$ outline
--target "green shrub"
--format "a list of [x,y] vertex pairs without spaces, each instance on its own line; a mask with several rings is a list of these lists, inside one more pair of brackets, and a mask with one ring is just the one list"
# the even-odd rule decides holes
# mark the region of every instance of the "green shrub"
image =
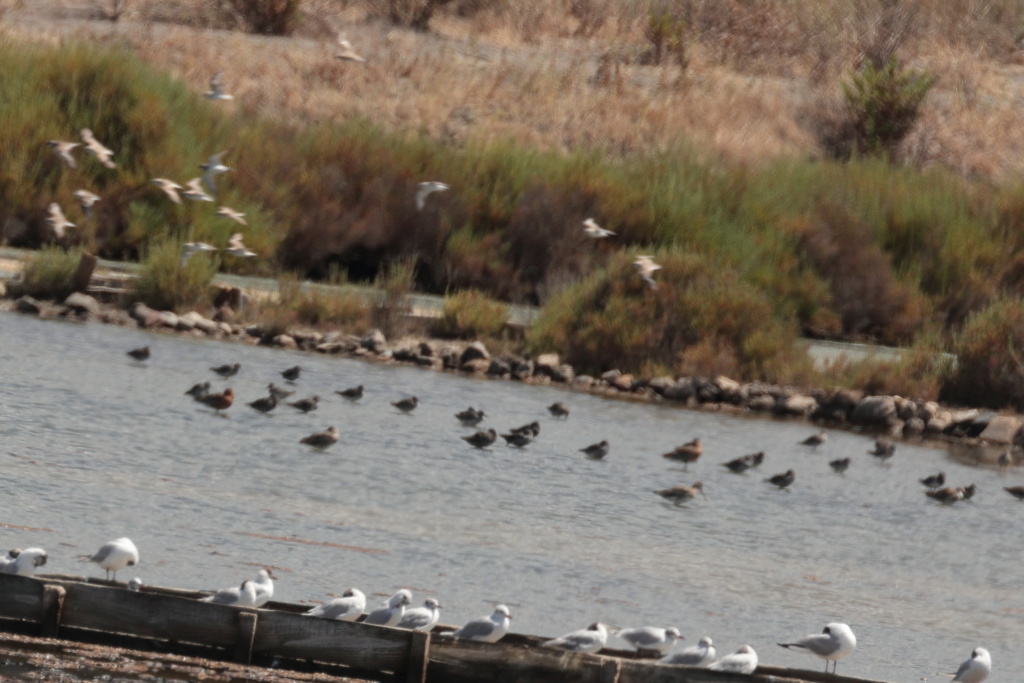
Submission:
[[414,288],[416,272],[415,260],[409,258],[394,260],[383,273],[379,274],[375,284],[378,294],[371,316],[374,325],[380,329],[388,338],[400,336],[406,331],[407,317],[412,310],[409,296]]
[[74,291],[73,286],[74,278],[82,253],[76,250],[66,250],[55,246],[45,248],[28,257],[23,269],[21,281],[15,289],[18,293],[42,299],[62,300]]
[[132,288],[132,297],[155,309],[178,311],[201,305],[209,305],[211,301],[211,282],[217,271],[218,260],[204,254],[195,254],[183,265],[181,258],[181,243],[170,240],[154,244],[146,250],[141,270]]
[[499,336],[508,319],[509,311],[508,306],[494,300],[475,290],[464,290],[445,297],[442,315],[433,326],[433,333],[442,337],[465,338],[491,338]]
[[856,152],[863,154],[878,154],[891,155],[899,144],[911,131],[920,117],[923,101],[935,82],[935,78],[928,73],[904,68],[894,56],[880,69],[867,60],[842,86]]
[[956,358],[956,366],[940,393],[943,399],[954,403],[995,408],[1012,408],[1018,411],[1024,410],[1024,299],[1013,297],[998,300],[968,318],[962,330],[954,339],[951,350]]

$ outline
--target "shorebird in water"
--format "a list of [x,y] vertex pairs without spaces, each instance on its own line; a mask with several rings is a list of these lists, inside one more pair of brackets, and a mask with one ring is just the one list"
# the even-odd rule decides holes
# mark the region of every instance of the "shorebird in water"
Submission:
[[677,506],[694,499],[699,494],[706,499],[702,483],[698,481],[691,486],[679,485],[669,488],[653,491],[658,495],[667,500],[672,502]]
[[823,430],[808,437],[800,442],[800,445],[810,446],[815,448],[827,441],[828,436],[826,431]]
[[684,469],[688,470],[689,463],[694,462],[702,456],[702,445],[699,438],[696,438],[691,441],[678,447],[671,451],[663,454],[662,457],[667,459],[684,463]]
[[233,364],[226,364],[214,367],[210,367],[210,370],[226,379],[236,375],[240,369],[240,363],[235,363]]
[[407,414],[412,412],[418,405],[419,399],[415,396],[390,403],[392,406]]
[[842,473],[846,472],[849,467],[851,463],[851,458],[843,458],[839,459],[833,460],[829,462],[830,467],[837,473]]
[[317,409],[319,398],[319,396],[314,396],[288,403],[288,405],[304,413],[307,413]]
[[583,221],[584,233],[589,237],[593,239],[601,239],[616,235],[616,233],[600,227],[593,218],[588,218]]
[[114,152],[102,144],[95,138],[90,128],[83,128],[80,132],[83,140],[85,144],[84,148],[89,152],[104,166],[109,169],[116,169],[116,164],[111,160]]
[[568,418],[570,411],[563,403],[557,402],[552,404],[547,408],[550,414],[554,417],[567,419]]
[[51,140],[46,143],[51,147],[53,152],[59,159],[67,164],[71,168],[77,168],[77,164],[71,152],[82,143],[71,142],[56,140]]
[[781,489],[785,489],[795,481],[795,471],[791,469],[784,473],[775,475],[765,480],[765,481],[774,485]]
[[892,457],[895,453],[896,448],[895,444],[883,439],[879,439],[875,441],[875,448],[867,453],[878,458],[883,462]]
[[493,428],[486,431],[479,431],[469,436],[465,436],[459,437],[468,443],[478,448],[485,448],[493,444],[496,440],[497,436],[497,432]]
[[271,393],[266,397],[261,398],[247,404],[250,407],[262,413],[268,413],[276,407],[279,399],[275,394]]
[[540,427],[540,423],[535,421],[528,424],[515,428],[509,430],[509,433],[534,438],[539,437]]
[[1024,500],[1024,486],[1013,486],[1011,487],[1004,487],[1005,492],[1006,491],[1019,500]]
[[214,408],[218,415],[224,410],[230,408],[233,402],[234,394],[232,388],[227,388],[222,393],[216,394],[208,394],[199,400],[206,405]]
[[358,385],[358,386],[339,391],[335,391],[335,393],[351,401],[357,401],[363,397],[364,391],[363,385]]
[[734,473],[742,473],[751,468],[759,466],[763,461],[766,454],[762,451],[757,453],[741,456],[722,464]]
[[157,185],[174,204],[181,204],[181,198],[178,191],[185,189],[175,182],[164,178],[155,178],[150,181],[150,183]]
[[296,365],[289,368],[285,370],[280,373],[285,380],[289,382],[294,382],[300,377],[302,369],[301,366]]
[[466,426],[475,426],[481,422],[486,415],[484,411],[470,407],[465,410],[457,413],[456,412],[455,416],[459,422]]
[[273,395],[279,400],[286,398],[294,394],[295,392],[283,388],[277,387],[275,384],[271,383],[267,386],[268,391]]
[[197,401],[209,394],[211,384],[208,382],[194,384],[190,389],[185,392],[186,395],[190,395]]
[[204,93],[203,96],[210,100],[219,101],[224,101],[233,100],[234,96],[226,92],[223,87],[222,76],[222,72],[216,72],[210,81],[210,90]]
[[423,211],[428,196],[434,193],[448,190],[451,188],[444,183],[435,181],[420,182],[417,187],[416,199],[417,209]]
[[603,459],[608,453],[610,449],[609,443],[606,439],[602,441],[578,450],[585,454],[587,458],[598,460]]
[[340,436],[339,430],[332,425],[325,430],[306,437],[300,440],[300,443],[312,446],[319,449],[323,449],[335,443],[339,440]]
[[945,473],[941,471],[937,474],[928,476],[919,480],[921,484],[930,489],[936,489],[944,486],[946,479]]
[[126,353],[135,360],[140,363],[149,359],[151,354],[150,349],[148,345],[143,347],[130,350]]

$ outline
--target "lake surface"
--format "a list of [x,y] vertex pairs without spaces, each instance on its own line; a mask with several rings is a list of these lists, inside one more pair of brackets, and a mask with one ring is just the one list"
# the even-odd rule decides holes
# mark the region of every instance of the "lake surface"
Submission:
[[[829,621],[846,621],[858,636],[858,651],[841,662],[844,674],[894,681],[940,680],[981,644],[993,653],[993,682],[1018,680],[1024,668],[1024,563],[1024,506],[1001,489],[1024,481],[1021,467],[1006,475],[974,465],[969,453],[901,444],[895,458],[883,465],[867,454],[871,437],[835,430],[817,451],[795,444],[818,428],[806,423],[757,419],[598,398],[585,394],[238,344],[221,343],[96,324],[78,324],[0,313],[0,547],[46,547],[51,572],[103,576],[102,570],[73,559],[118,536],[129,535],[141,550],[140,566],[117,577],[182,588],[213,589],[238,584],[265,563],[278,573],[275,600],[315,603],[354,585],[377,601],[400,587],[412,588],[417,606],[428,596],[440,599],[444,624],[488,614],[496,601],[511,605],[514,631],[555,636],[599,620],[619,626],[676,625],[691,645],[707,634],[722,654],[748,642],[770,664],[821,669],[820,661],[774,645],[821,629]],[[484,424],[502,431],[537,419],[542,425],[538,440],[521,451],[499,443],[482,451],[457,438],[472,433],[452,417],[470,404],[488,411]],[[293,399],[319,393],[321,408],[305,415],[283,405],[267,417],[245,406],[294,363],[304,368]],[[918,479],[942,469],[952,485],[978,484],[980,492],[969,502],[943,508],[924,496]],[[182,394],[194,383],[207,380],[236,391],[236,404],[221,417]],[[664,503],[652,489],[703,480],[708,497],[679,507]],[[697,436],[704,442],[705,455],[686,472],[659,455]],[[343,439],[324,453],[301,446],[300,437],[335,424]],[[759,470],[735,476],[719,463],[759,449],[769,454]],[[612,443],[606,461],[589,461],[576,450],[604,438]],[[761,480],[793,467],[798,477],[788,493]],[[351,405],[332,392],[358,384],[367,385],[364,401]],[[230,362],[242,363],[241,373],[224,382],[206,368]],[[399,414],[389,403],[415,394],[422,402],[412,415]],[[147,365],[134,364],[124,352],[148,343],[154,352]],[[571,407],[569,420],[554,420],[544,408],[557,399]],[[844,456],[854,460],[846,476],[834,475],[826,461]]]

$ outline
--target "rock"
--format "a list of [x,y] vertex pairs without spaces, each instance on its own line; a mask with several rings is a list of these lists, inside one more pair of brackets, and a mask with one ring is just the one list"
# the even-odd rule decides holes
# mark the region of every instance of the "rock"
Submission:
[[904,422],[903,429],[903,437],[918,435],[922,434],[924,431],[926,426],[924,420],[916,416],[910,418]]
[[1013,444],[1015,436],[1024,424],[1021,419],[1015,416],[1005,415],[997,415],[989,420],[987,425],[980,434],[980,438],[993,443],[1004,444]]
[[[621,391],[628,392],[633,390],[633,376],[630,374],[620,374],[609,381],[609,385]],[[605,379],[603,375],[601,379]]]
[[513,364],[511,375],[513,379],[524,381],[532,378],[535,367],[534,362],[530,360],[525,360],[514,365]]
[[195,327],[194,323],[186,314],[178,317],[175,329],[182,332],[191,332]]
[[360,341],[360,346],[378,355],[384,354],[387,349],[386,342],[386,338],[382,331],[375,329],[364,335]]
[[263,329],[261,325],[257,323],[258,324],[251,324],[244,327],[244,330],[247,336],[255,338],[263,338]]
[[424,356],[421,355],[416,357],[415,362],[418,366],[432,369],[438,371],[443,370],[443,362],[440,358]]
[[816,412],[819,408],[819,402],[813,397],[808,395],[799,394],[788,397],[777,404],[779,413],[781,414],[808,417]]
[[342,342],[325,342],[320,344],[316,347],[316,351],[320,352],[320,353],[333,354],[341,353],[349,350],[347,345]]
[[483,343],[479,341],[475,341],[465,347],[459,357],[459,367],[462,368],[468,361],[483,360],[490,361],[490,355]]
[[132,322],[132,319],[127,312],[120,309],[112,308],[106,308],[101,311],[100,320],[106,324],[110,324],[122,326]]
[[943,433],[953,425],[952,412],[939,409],[932,417],[926,421],[925,433]]
[[910,399],[902,398],[896,400],[898,418],[905,421],[918,416],[918,406],[916,402]]
[[235,318],[235,314],[232,308],[226,305],[219,306],[214,314],[213,319],[216,322],[232,323],[236,322]]
[[486,373],[488,376],[501,377],[511,374],[511,367],[509,363],[501,359],[492,359]]
[[856,407],[864,398],[864,392],[847,389],[839,389],[825,395],[820,402],[821,407],[817,414],[825,419],[843,422],[849,420]]
[[323,340],[323,334],[315,330],[307,329],[291,330],[289,333],[297,343],[299,348],[306,350],[314,350]]
[[419,355],[426,358],[433,358],[436,356],[436,352],[432,344],[426,341],[419,342]]
[[861,400],[851,414],[850,421],[854,424],[867,426],[890,427],[898,420],[895,400],[890,396],[868,396]]
[[777,404],[776,398],[769,394],[761,394],[747,399],[746,407],[750,410],[757,412],[774,412]]
[[692,378],[687,377],[678,379],[672,386],[665,389],[664,394],[665,398],[678,401],[685,401],[695,396],[695,390]]
[[177,329],[178,323],[178,316],[171,311],[160,311],[158,314],[161,326],[172,329]]
[[32,297],[25,295],[17,299],[16,304],[16,310],[21,313],[34,314],[38,315],[42,309],[42,303]]
[[713,381],[719,392],[720,400],[735,405],[740,405],[743,401],[745,397],[743,387],[740,383],[724,376],[719,375]]
[[224,334],[229,336],[237,334],[241,334],[242,329],[231,324],[227,322],[218,322],[217,324],[219,328]]
[[292,336],[288,334],[279,334],[271,339],[271,344],[289,350],[298,350],[298,344]]
[[615,379],[622,375],[622,372],[616,369],[614,369],[605,372],[599,376],[601,380],[611,385]]
[[650,379],[647,383],[647,386],[657,393],[663,395],[667,389],[671,387],[675,382],[674,378],[667,376],[661,376]]
[[572,387],[579,390],[590,390],[596,381],[592,376],[586,375],[581,375],[576,377],[572,381]]
[[939,412],[941,408],[937,402],[931,401],[918,405],[918,417],[922,419],[926,423]]
[[463,372],[478,374],[485,374],[490,366],[490,360],[483,358],[474,358],[460,364],[459,369]]
[[722,393],[716,384],[712,381],[702,377],[693,377],[696,399],[702,403],[716,403],[721,401]]
[[535,360],[535,372],[546,374],[550,376],[552,375],[548,373],[555,371],[560,364],[560,356],[556,353],[544,353],[537,356]]
[[418,348],[404,347],[393,350],[393,357],[396,361],[409,362],[415,362],[417,358],[419,358]]
[[94,297],[80,292],[74,292],[64,300],[63,305],[71,309],[77,314],[84,314],[94,316],[100,312],[100,304]]
[[458,349],[450,346],[445,346],[439,353],[444,369],[453,370],[458,369],[459,365],[460,353]]
[[567,383],[571,383],[575,376],[575,371],[572,365],[562,363],[557,369],[557,375],[553,379],[560,382]]
[[980,416],[981,411],[976,409],[951,410],[951,417],[953,424],[953,428],[957,429],[958,433],[962,433],[965,435],[969,433],[974,420]]

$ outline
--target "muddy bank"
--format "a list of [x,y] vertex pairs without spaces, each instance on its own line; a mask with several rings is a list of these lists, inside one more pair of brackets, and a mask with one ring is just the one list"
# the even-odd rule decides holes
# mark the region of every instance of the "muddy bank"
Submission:
[[[194,311],[184,314],[154,310],[138,302],[127,309],[100,302],[91,296],[75,292],[63,302],[42,302],[26,297],[1,302],[3,310],[44,317],[136,326],[159,333],[171,333],[361,359],[382,363],[403,363],[437,371],[446,371],[484,378],[513,380],[527,384],[552,385],[613,398],[676,403],[685,408],[755,414],[769,417],[804,420],[838,428],[854,428],[892,439],[929,439],[1008,446],[1012,463],[1021,461],[1015,449],[1024,445],[1024,416],[973,408],[960,408],[898,396],[874,396],[858,390],[810,388],[754,382],[743,383],[727,377],[638,377],[612,369],[597,377],[579,374],[555,352],[529,357],[511,353],[491,353],[484,343],[413,337],[390,340],[378,329],[361,336],[304,327],[278,333],[259,323],[240,322],[230,305],[222,305],[211,318]],[[996,461],[996,454],[986,452],[979,461],[990,465]]]

